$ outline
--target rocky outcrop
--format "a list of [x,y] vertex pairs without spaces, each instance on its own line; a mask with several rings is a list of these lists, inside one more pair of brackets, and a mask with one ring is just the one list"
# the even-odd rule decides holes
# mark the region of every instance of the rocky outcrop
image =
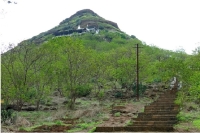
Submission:
[[75,16],[81,17],[85,14],[87,13],[93,15],[91,16],[96,16],[102,18],[100,16],[91,10],[89,9],[84,9],[79,11],[78,11],[73,15],[71,17],[67,18],[61,22],[59,23],[62,24],[63,24],[69,21],[75,17],[77,17]]

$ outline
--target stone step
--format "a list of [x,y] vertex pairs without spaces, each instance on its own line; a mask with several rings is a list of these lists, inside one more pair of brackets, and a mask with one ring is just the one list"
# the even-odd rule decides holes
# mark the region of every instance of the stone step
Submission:
[[176,117],[166,117],[162,118],[132,118],[133,121],[176,121],[177,120]]
[[156,106],[150,105],[151,106],[146,106],[143,108],[148,109],[155,109],[153,108],[160,109],[166,109],[171,108],[178,109],[180,107],[177,105],[173,105],[169,106],[163,105]]
[[167,126],[165,125],[170,126],[172,126],[172,128],[174,124],[175,124],[177,123],[171,124],[166,123],[162,124],[163,123],[159,124],[155,124],[147,123],[149,124],[144,124],[140,123],[142,124],[136,124],[130,125],[135,127],[146,126],[150,126],[148,127],[153,126]]
[[159,98],[176,98],[176,95],[170,95],[166,96],[166,94],[162,94],[164,95],[160,95]]
[[179,110],[179,108],[177,107],[169,107],[171,106],[167,107],[163,107],[159,106],[161,107],[157,106],[158,107],[154,106],[148,106],[143,109],[148,110]]
[[164,102],[168,103],[169,102],[174,103],[175,99],[161,99],[154,101],[157,102]]
[[140,116],[137,118],[142,120],[143,119],[153,119],[151,120],[156,119],[168,119],[166,118],[170,119],[173,119],[177,117],[175,116],[160,116],[156,115],[158,116]]
[[174,99],[178,96],[175,95],[165,96],[166,94],[162,95],[161,95],[157,98],[164,99]]
[[162,99],[157,99],[157,101],[174,101],[176,99],[174,98],[160,98]]
[[[138,113],[138,117],[139,115],[176,115],[177,113],[175,112],[168,113],[166,114],[166,111],[163,111],[158,113],[148,113],[148,112],[142,112],[142,113]],[[163,112],[163,113],[162,113]]]
[[168,113],[173,112],[179,112],[179,109],[162,109],[158,108],[152,109],[154,108],[150,109],[144,109],[144,112],[164,112]]
[[176,93],[172,92],[167,92],[163,94],[160,95],[162,96],[171,97],[172,96],[176,96]]
[[165,125],[167,126],[135,126],[119,127],[96,127],[95,133],[96,132],[113,132],[126,131],[131,132],[129,131],[133,132],[148,131],[152,131],[167,132],[174,131],[174,130],[173,126],[169,125]]
[[176,121],[137,121],[132,123],[134,124],[132,125],[138,125],[136,124],[140,125],[138,124],[145,125],[172,125],[178,122]]
[[170,100],[165,101],[161,100],[157,100],[152,103],[173,103],[174,105],[174,100],[168,101]]
[[174,115],[175,113],[178,114],[180,112],[178,111],[162,111],[152,110],[149,110],[145,111],[145,113],[149,113],[160,114],[169,114],[173,113]]
[[167,106],[147,106],[143,109],[148,110],[178,110],[179,108],[180,107]]
[[139,112],[138,117],[139,118],[166,118],[167,117],[172,118],[176,118],[177,114],[169,114],[171,115],[167,114],[169,115],[163,114],[143,114],[145,113],[141,114],[143,113],[140,114]]
[[151,106],[156,107],[156,106],[160,107],[163,106],[170,107],[174,107],[175,104],[171,103],[172,104],[168,103],[153,103],[146,106]]
[[173,102],[161,102],[163,101],[159,102],[156,101],[150,104],[151,105],[161,105],[159,106],[163,105],[168,106],[173,105],[177,105]]

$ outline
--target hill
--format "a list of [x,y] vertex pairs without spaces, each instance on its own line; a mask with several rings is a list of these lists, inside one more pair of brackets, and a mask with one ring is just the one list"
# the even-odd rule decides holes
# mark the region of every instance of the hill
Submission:
[[74,33],[79,33],[79,34],[83,33],[90,32],[98,34],[100,30],[106,30],[116,32],[123,33],[119,28],[117,24],[117,23],[107,20],[106,20],[91,10],[89,9],[85,9],[77,12],[73,15],[71,17],[67,18],[61,22],[60,23],[59,25],[49,30],[31,38],[29,41],[33,43],[39,44],[51,38],[58,36],[68,35],[69,36]]

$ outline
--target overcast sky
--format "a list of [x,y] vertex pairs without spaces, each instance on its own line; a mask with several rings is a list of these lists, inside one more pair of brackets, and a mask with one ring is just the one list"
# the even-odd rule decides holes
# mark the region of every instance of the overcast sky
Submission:
[[[136,37],[149,45],[154,45],[164,49],[175,50],[182,48],[188,53],[190,54],[196,47],[200,46],[200,0],[9,0],[13,2],[9,4],[4,0],[0,0],[0,42],[1,46],[10,43],[18,43],[33,36],[37,35],[42,32],[46,31],[56,26],[63,20],[69,17],[78,11],[84,9],[90,9],[102,17],[106,19],[117,23],[120,29],[126,33],[130,35],[135,35]],[[13,1],[18,2],[15,5]]]

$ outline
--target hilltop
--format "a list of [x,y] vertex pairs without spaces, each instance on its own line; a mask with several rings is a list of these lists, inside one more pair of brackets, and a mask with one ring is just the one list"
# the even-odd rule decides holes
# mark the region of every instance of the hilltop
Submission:
[[103,18],[97,14],[93,11],[89,9],[85,9],[77,12],[75,14],[59,23],[59,25],[45,32],[38,34],[40,35],[35,36],[28,40],[31,41],[33,43],[39,44],[50,39],[54,37],[66,35],[70,36],[72,34],[77,33],[81,34],[86,32],[90,32],[98,34],[100,32],[98,31],[105,30],[115,32],[123,33],[119,28],[117,24],[117,23],[107,20]]

